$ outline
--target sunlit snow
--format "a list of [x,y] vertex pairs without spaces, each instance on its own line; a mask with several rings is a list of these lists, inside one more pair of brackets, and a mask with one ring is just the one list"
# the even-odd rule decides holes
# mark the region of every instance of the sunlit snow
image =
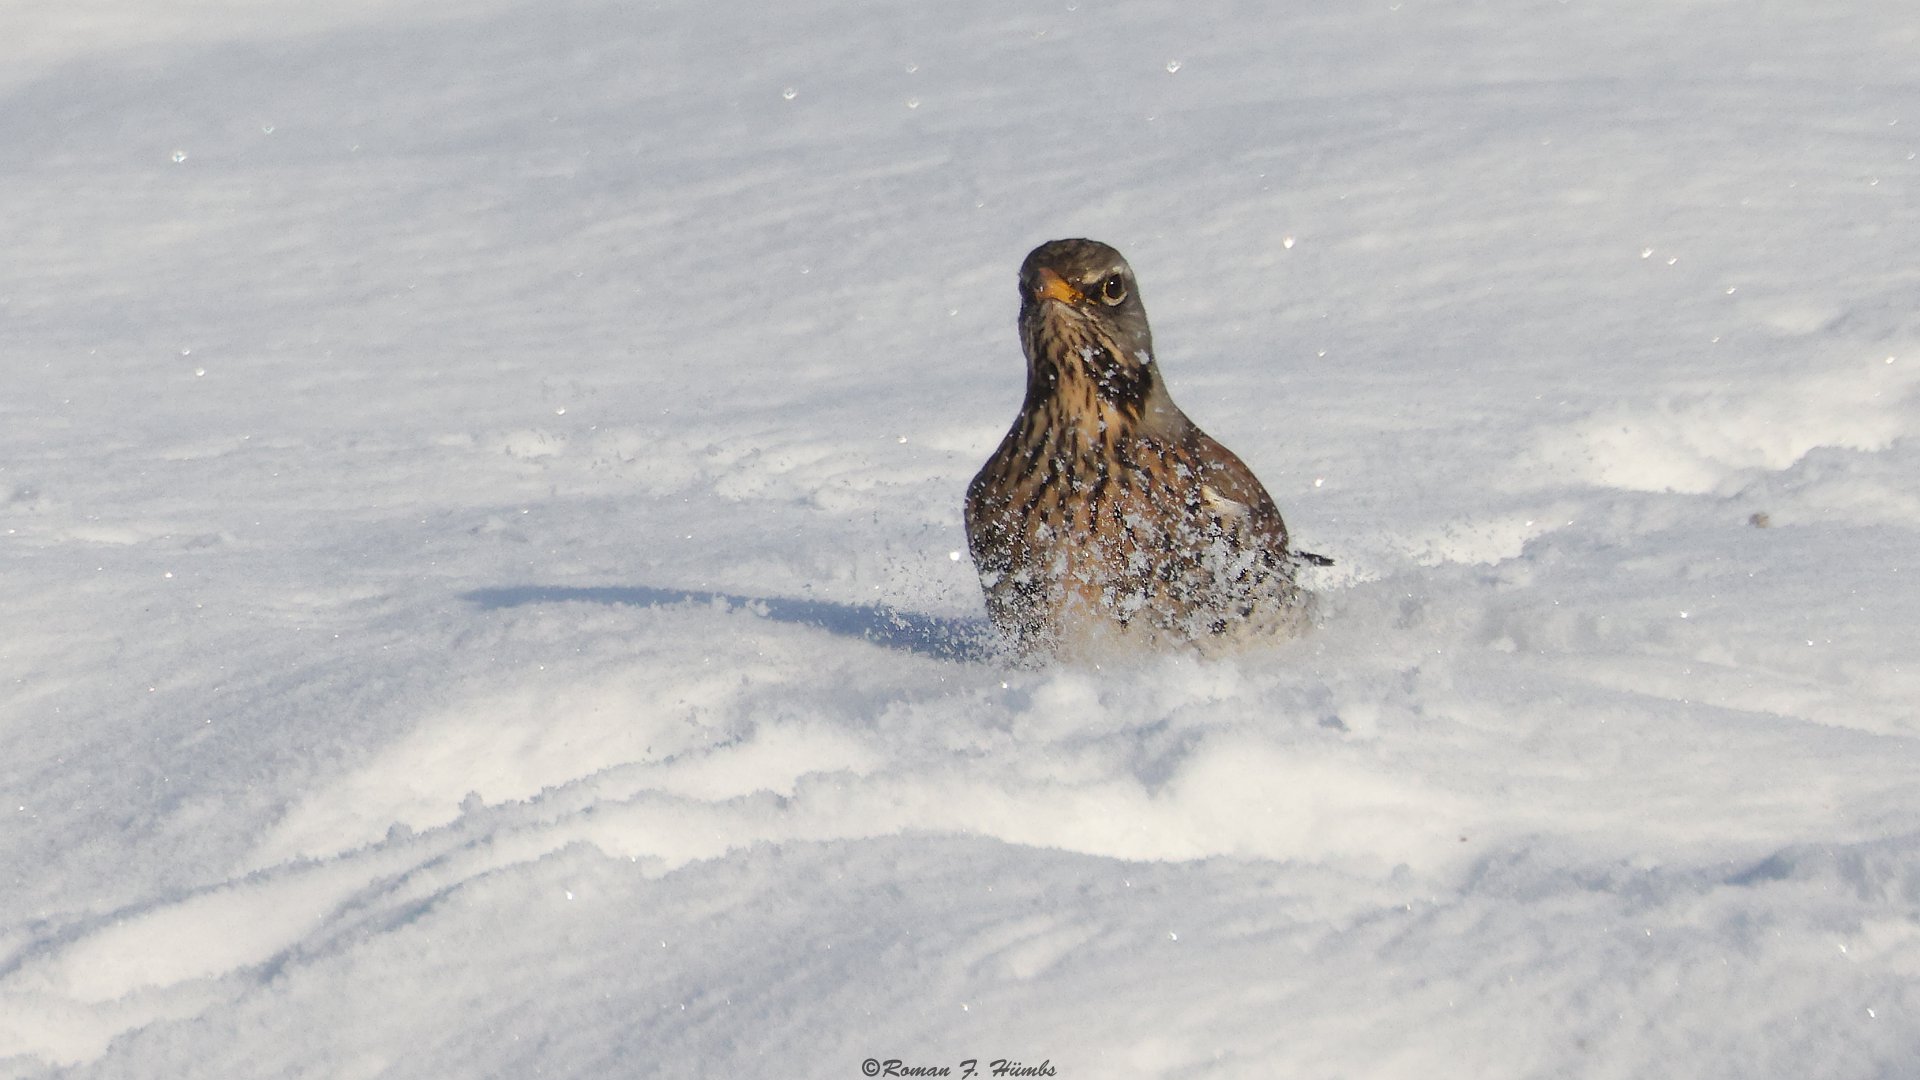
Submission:
[[[101,1077],[856,1076],[877,1067],[1046,1062],[1060,1077],[1898,1077],[1920,1058],[1920,472],[1920,25],[1908,0],[1300,5],[719,3],[15,0],[0,19],[0,364],[0,1075]],[[1300,546],[1338,560],[1313,574],[1324,624],[1303,639],[1235,657],[1021,670],[996,658],[960,524],[960,496],[1022,400],[1014,273],[1035,243],[1075,235],[1112,242],[1137,270],[1163,375],[1183,409],[1259,473]]]

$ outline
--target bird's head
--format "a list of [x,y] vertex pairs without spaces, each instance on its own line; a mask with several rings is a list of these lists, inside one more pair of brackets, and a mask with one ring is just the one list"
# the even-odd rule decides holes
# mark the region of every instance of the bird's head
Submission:
[[1131,268],[1116,249],[1090,239],[1068,239],[1045,242],[1029,254],[1020,269],[1020,330],[1029,365],[1030,382],[1038,388],[1052,390],[1069,381],[1088,380],[1101,398],[1137,412],[1154,386],[1151,332]]

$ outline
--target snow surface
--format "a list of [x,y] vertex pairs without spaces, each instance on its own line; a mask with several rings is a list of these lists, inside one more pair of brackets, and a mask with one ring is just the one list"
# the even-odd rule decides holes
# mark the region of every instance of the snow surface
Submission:
[[[1920,25],[1909,0],[1505,0],[1347,4],[694,4],[14,0],[0,19],[0,363],[0,1074],[96,1077],[856,1076],[867,1058],[924,1066],[1046,1060],[1060,1077],[1906,1077],[1920,1074]],[[1033,243],[1076,234],[1114,242],[1136,266],[1175,398],[1265,479],[1302,544],[1340,560],[1319,578],[1327,623],[1308,639],[1236,659],[1021,671],[994,659],[960,529],[959,496],[1020,400],[1013,272]]]

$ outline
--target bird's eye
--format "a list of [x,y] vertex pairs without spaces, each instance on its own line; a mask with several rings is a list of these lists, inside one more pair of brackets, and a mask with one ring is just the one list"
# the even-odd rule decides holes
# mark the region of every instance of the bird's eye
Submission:
[[1120,274],[1113,274],[1105,279],[1100,288],[1100,298],[1109,306],[1121,304],[1127,297],[1126,283]]

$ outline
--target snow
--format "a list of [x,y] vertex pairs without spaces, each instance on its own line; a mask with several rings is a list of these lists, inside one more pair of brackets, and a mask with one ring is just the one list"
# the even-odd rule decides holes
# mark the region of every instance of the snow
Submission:
[[[0,1076],[856,1076],[867,1058],[929,1067],[1007,1058],[1072,1076],[1897,1077],[1920,1062],[1920,284],[1920,88],[1910,76],[1920,30],[1904,0],[1309,5],[945,4],[336,3],[299,11],[226,0],[25,0],[0,36],[0,357],[0,908]],[[1263,477],[1301,545],[1339,560],[1316,578],[1325,624],[1304,639],[1239,657],[1020,670],[995,656],[960,530],[960,494],[1020,401],[1013,272],[1034,243],[1078,234],[1113,242],[1135,266],[1175,399]]]

